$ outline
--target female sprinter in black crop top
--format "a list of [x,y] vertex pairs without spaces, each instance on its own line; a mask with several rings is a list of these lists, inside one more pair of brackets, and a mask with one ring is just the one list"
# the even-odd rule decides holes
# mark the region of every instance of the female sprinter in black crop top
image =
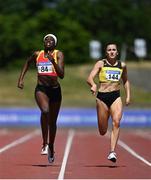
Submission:
[[[115,151],[116,145],[118,140],[120,129],[120,123],[122,116],[123,107],[122,102],[120,95],[120,83],[122,79],[124,87],[126,94],[126,98],[125,102],[127,106],[130,102],[130,84],[127,77],[127,71],[126,64],[117,60],[118,53],[116,44],[108,44],[106,48],[106,59],[101,60],[97,61],[89,75],[87,79],[87,83],[90,85],[92,94],[97,96],[96,97],[96,104],[98,121],[98,125],[99,131],[101,135],[105,135],[107,131],[108,127],[108,122],[110,115],[112,119],[111,145],[110,150],[109,157],[107,158],[113,162],[116,162],[117,158]],[[100,83],[98,89],[94,79],[96,75],[99,75],[99,81]]]
[[19,88],[23,89],[24,85],[24,77],[31,63],[35,63],[37,67],[37,85],[35,89],[35,98],[38,105],[41,111],[41,124],[43,143],[41,153],[43,155],[47,155],[48,153],[48,160],[50,163],[54,161],[54,145],[57,127],[57,119],[60,108],[62,96],[61,93],[61,89],[60,85],[58,81],[58,77],[62,79],[64,78],[64,57],[62,52],[58,50],[55,49],[57,43],[57,39],[55,35],[51,34],[47,34],[44,38],[44,50],[39,51],[35,51],[33,55],[28,58],[21,72],[18,82],[18,88]]

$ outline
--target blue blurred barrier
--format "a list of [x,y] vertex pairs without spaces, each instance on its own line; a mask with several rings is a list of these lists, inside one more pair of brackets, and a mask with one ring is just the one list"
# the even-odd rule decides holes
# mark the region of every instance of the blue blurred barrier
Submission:
[[[0,108],[0,127],[7,126],[15,126],[13,127],[20,126],[39,126],[40,124],[40,113],[39,109],[35,108],[20,108],[16,107],[18,108]],[[62,108],[59,114],[58,121],[58,125],[62,127],[71,127],[69,126],[76,127],[88,127],[97,126],[97,121],[96,110],[92,108]],[[123,117],[121,122],[121,126],[126,127],[151,127],[151,110],[149,109],[133,109],[129,110],[125,110],[123,114]]]

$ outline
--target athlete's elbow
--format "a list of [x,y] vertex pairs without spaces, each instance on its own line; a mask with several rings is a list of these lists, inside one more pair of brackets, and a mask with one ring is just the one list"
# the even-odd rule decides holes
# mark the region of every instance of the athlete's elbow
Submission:
[[125,86],[127,84],[128,80],[127,79],[123,79],[123,85]]
[[59,78],[60,77],[62,80],[64,78],[64,74],[60,74]]
[[129,81],[127,80],[123,82],[124,86],[126,87],[130,85]]
[[91,83],[89,76],[86,81],[87,84],[90,85],[90,81]]

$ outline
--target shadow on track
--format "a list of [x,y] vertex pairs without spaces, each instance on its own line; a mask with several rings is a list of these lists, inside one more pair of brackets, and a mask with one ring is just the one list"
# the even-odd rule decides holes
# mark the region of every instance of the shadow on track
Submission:
[[43,168],[52,166],[53,167],[60,167],[62,165],[56,164],[16,164],[19,166],[28,166],[39,167]]
[[107,168],[105,167],[110,168],[114,168],[127,167],[124,165],[88,165],[84,167],[98,167]]

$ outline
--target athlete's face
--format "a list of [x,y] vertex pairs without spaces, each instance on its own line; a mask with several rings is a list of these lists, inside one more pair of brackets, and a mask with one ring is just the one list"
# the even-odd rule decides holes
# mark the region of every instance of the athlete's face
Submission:
[[55,41],[53,37],[49,36],[47,37],[46,37],[44,41],[44,45],[45,49],[50,50],[54,49],[55,45]]
[[108,59],[115,59],[116,58],[118,54],[117,47],[115,44],[109,44],[106,49],[106,55]]

